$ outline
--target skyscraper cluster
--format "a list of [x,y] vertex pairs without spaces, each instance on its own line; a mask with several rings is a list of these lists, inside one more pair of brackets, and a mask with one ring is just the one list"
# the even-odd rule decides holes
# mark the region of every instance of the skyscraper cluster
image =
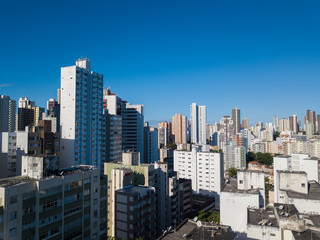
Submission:
[[[296,114],[281,118],[274,116],[272,122],[250,122],[248,118],[241,118],[240,109],[236,107],[212,124],[208,123],[206,105],[191,104],[189,117],[179,113],[172,114],[171,120],[163,121],[154,127],[144,119],[145,105],[130,103],[111,91],[110,87],[104,88],[104,76],[91,70],[91,61],[81,58],[72,66],[61,68],[61,81],[56,98],[48,97],[46,110],[27,97],[21,97],[18,102],[5,95],[0,95],[0,226],[0,239],[182,239],[197,239],[212,228],[212,234],[206,235],[206,239],[224,239],[231,236],[240,239],[281,239],[285,235],[295,239],[299,236],[320,236],[317,219],[320,215],[319,181],[320,165],[320,115],[308,109],[302,123]],[[191,228],[196,229],[180,235],[180,231]],[[213,218],[219,212],[221,217]]]

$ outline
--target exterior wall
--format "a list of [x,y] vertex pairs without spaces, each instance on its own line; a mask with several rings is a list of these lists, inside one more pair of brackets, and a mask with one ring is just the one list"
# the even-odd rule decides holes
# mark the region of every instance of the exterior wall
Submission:
[[300,213],[303,213],[313,215],[320,215],[320,200],[305,199],[291,198],[290,198],[288,202],[290,202],[290,204],[294,204],[297,209]]
[[[103,145],[102,138],[102,106],[103,98],[102,94],[103,76],[99,74],[90,71],[90,61],[81,59],[77,61],[77,66],[74,66],[61,68],[61,150],[60,155],[61,159],[60,164],[62,168],[82,164],[88,164],[98,166],[100,167],[102,156],[102,149]],[[79,66],[86,66],[89,68],[84,68]]]
[[262,226],[252,225],[248,224],[247,229],[247,238],[250,239],[269,240],[280,240],[281,238],[281,230],[278,228],[266,226]]
[[246,167],[246,152],[245,147],[241,147],[231,146],[228,145],[223,148],[224,154],[224,168],[227,169],[232,168],[241,169],[245,169]]
[[155,204],[154,195],[155,191],[154,188],[148,187],[135,187],[129,186],[121,190],[116,190],[115,211],[115,234],[117,238],[132,240],[136,239],[140,237],[143,239],[156,239],[155,224]]
[[122,110],[122,149],[124,152],[129,151],[140,152],[141,163],[144,159],[144,106],[136,104],[137,105],[130,104],[123,101]]
[[10,98],[9,96],[1,95],[0,96],[0,133],[3,132],[11,132],[15,131],[16,117],[16,101],[11,99]]
[[247,232],[247,207],[255,207],[259,208],[259,194],[250,194],[242,193],[226,192],[222,191],[220,198],[220,224],[229,226],[233,229],[231,230],[242,233]]
[[306,173],[288,172],[277,172],[278,178],[280,182],[279,186],[279,190],[289,190],[305,194],[308,194],[308,182],[307,175]]
[[[73,173],[40,180],[36,180],[9,178],[0,181],[0,203],[3,211],[0,211],[1,219],[3,220],[0,235],[4,239],[29,239],[33,238],[38,239],[50,238],[63,239],[85,239],[106,238],[106,229],[100,230],[100,225],[107,217],[101,218],[103,207],[100,208],[102,202],[105,206],[106,200],[100,197],[100,170],[94,169],[88,171]],[[9,184],[10,180],[13,183]]]
[[291,157],[289,156],[285,156],[281,157],[275,157],[273,158],[274,174],[274,202],[277,203],[279,202],[279,187],[280,189],[279,175],[276,174],[278,170],[285,170],[289,169],[290,166],[291,168]]
[[202,152],[198,152],[194,147],[191,152],[187,151],[174,151],[174,171],[178,172],[179,178],[192,179],[192,190],[200,194],[207,195],[215,196],[216,201],[216,205],[219,209],[219,198],[220,192],[222,188],[223,182],[223,174],[224,170],[223,165],[223,154],[219,153]]
[[103,117],[104,123],[103,136],[103,156],[104,162],[118,162],[122,160],[122,121],[121,116],[108,114],[108,111],[104,111]]

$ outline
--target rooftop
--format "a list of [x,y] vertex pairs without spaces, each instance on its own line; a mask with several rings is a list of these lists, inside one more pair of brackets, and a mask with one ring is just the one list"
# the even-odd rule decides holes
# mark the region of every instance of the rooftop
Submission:
[[300,232],[292,232],[294,236],[294,239],[297,240],[316,239],[314,240],[319,239],[320,239],[320,232],[316,231],[308,230],[306,231],[298,233]]
[[213,225],[208,224],[204,223],[198,223],[198,224],[192,221],[187,221],[183,226],[176,231],[172,231],[165,235],[162,239],[163,240],[183,240],[187,239],[192,240],[202,239],[225,240],[232,240],[236,237],[236,233],[231,232],[228,230],[230,229],[223,226]]
[[298,216],[299,214],[298,210],[296,208],[293,204],[284,204],[274,203],[274,206],[275,210],[280,218],[288,218],[294,216]]
[[41,181],[55,177],[58,177],[67,175],[79,172],[82,172],[94,170],[98,169],[94,166],[88,165],[78,165],[80,166],[63,169],[52,171],[52,173],[50,176],[42,178],[43,179],[35,179],[31,178],[28,176],[18,176],[0,179],[0,187],[9,187],[17,185],[26,183],[30,183],[32,181]]
[[305,194],[292,191],[286,191],[287,195],[291,198],[305,199],[312,200],[320,200],[320,186],[318,182],[314,181],[310,181],[308,182],[309,187],[308,194]]
[[248,208],[248,224],[255,225],[266,226],[275,227],[279,227],[276,217],[272,208],[271,210],[265,209],[256,209]]
[[245,190],[238,190],[237,187],[237,179],[232,177],[227,180],[222,191],[223,192],[241,193],[252,194],[259,194],[259,191],[255,189]]

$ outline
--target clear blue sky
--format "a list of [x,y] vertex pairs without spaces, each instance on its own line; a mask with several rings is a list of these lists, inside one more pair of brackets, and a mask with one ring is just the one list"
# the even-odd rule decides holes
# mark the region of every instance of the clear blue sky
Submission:
[[92,70],[104,74],[104,85],[129,102],[145,104],[145,120],[167,120],[175,113],[181,113],[189,117],[189,109],[192,102],[207,106],[208,123],[219,121],[223,115],[230,115],[233,107],[241,108],[241,117],[248,117],[251,123],[255,121],[271,121],[274,114],[284,117],[295,114],[302,120],[306,109],[315,110],[320,113],[319,99],[320,79],[320,1],[238,1],[190,1],[186,0],[180,1],[169,0],[165,1],[114,0],[106,1],[17,1],[1,0],[0,5],[0,69],[0,94],[8,95],[17,100],[23,96],[28,96],[40,106],[45,106],[47,99],[56,97],[56,90],[60,85],[60,67],[73,65],[78,57],[88,57],[92,63]]

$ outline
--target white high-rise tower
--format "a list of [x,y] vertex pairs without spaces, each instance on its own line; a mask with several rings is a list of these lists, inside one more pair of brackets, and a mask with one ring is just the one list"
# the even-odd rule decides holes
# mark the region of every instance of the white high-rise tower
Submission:
[[101,159],[102,159],[103,135],[103,75],[91,71],[91,62],[87,59],[78,59],[75,66],[65,67],[61,68],[61,121],[60,166],[63,168],[81,164],[94,165],[100,167],[102,166]]
[[206,106],[197,106],[197,104],[193,102],[190,108],[191,120],[191,142],[194,143],[202,144],[206,144]]

